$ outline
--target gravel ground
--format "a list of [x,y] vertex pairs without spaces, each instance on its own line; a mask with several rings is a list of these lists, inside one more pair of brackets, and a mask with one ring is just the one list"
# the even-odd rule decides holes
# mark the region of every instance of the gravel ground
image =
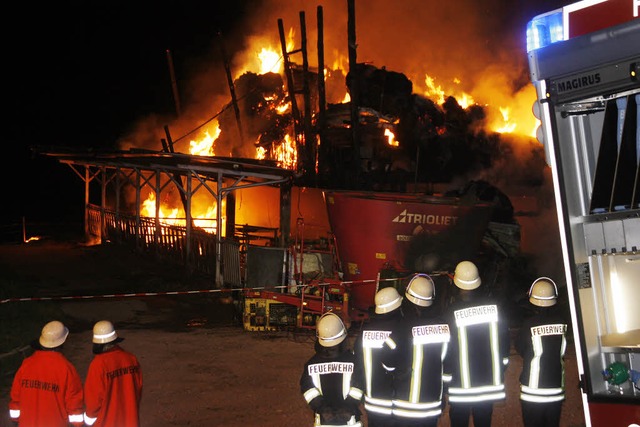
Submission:
[[[70,300],[55,302],[71,331],[64,350],[84,379],[91,356],[91,329],[93,322],[106,318],[112,320],[125,340],[121,345],[139,356],[144,374],[144,391],[142,405],[142,427],[199,426],[312,426],[312,416],[299,391],[298,381],[305,361],[313,354],[312,336],[307,332],[245,332],[233,306],[207,294],[131,298]],[[38,284],[38,295],[98,295],[138,286],[145,288],[150,285],[171,288],[180,278],[172,271],[113,248],[87,247],[75,244],[44,241],[34,245],[0,245],[0,271],[11,271],[13,285],[19,286],[22,279]],[[521,357],[513,351],[507,373],[507,400],[495,405],[492,425],[496,427],[522,426],[517,380],[522,366]],[[561,427],[585,427],[573,346],[569,345],[566,358],[567,397],[564,403]],[[7,411],[0,418],[0,427],[12,427],[8,417],[8,387],[0,389],[0,407]],[[0,305],[2,322],[7,304],[40,304],[35,302],[11,302]],[[446,410],[438,426],[450,426]],[[24,336],[24,345],[36,337]],[[201,289],[206,283],[192,283]],[[42,324],[51,319],[35,319]]]

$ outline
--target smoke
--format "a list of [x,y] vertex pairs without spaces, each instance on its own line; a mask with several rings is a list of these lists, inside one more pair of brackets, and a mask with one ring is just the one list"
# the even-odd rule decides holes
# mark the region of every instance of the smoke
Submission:
[[[474,1],[441,2],[412,0],[399,2],[377,0],[355,1],[355,24],[358,61],[404,73],[417,85],[421,87],[425,72],[444,84],[453,86],[456,79],[463,90],[470,92],[488,78],[497,73],[505,77],[506,87],[502,88],[503,92],[517,91],[524,83],[523,72],[526,61],[524,38],[524,24],[516,18],[520,15],[502,1],[494,0],[480,2]],[[256,15],[260,16],[260,26],[256,22],[251,28],[263,28],[271,22],[275,30],[276,19],[282,19],[285,27],[299,28],[299,12],[304,11],[306,15],[309,57],[314,59],[317,54],[315,42],[317,38],[316,11],[318,5],[322,5],[324,20],[324,38],[325,54],[330,64],[335,54],[347,56],[347,2],[343,0],[331,0],[319,1],[298,0],[283,2],[277,1],[265,2]]]
[[[410,79],[417,94],[423,94],[428,90],[426,82],[427,75],[446,95],[472,94],[474,101],[481,105],[491,105],[488,121],[495,119],[500,107],[510,107],[512,116],[519,115],[530,124],[535,122],[530,112],[534,94],[527,77],[524,43],[524,24],[509,4],[498,0],[441,2],[416,0],[397,2],[369,0],[355,2],[357,61],[404,74]],[[235,29],[211,41],[211,52],[201,58],[189,60],[189,68],[178,79],[182,108],[179,118],[175,112],[158,113],[141,120],[154,123],[160,114],[176,139],[185,138],[185,142],[200,137],[199,130],[231,101],[224,65],[223,50],[229,60],[230,69],[234,79],[246,71],[258,72],[258,47],[269,47],[277,52],[281,51],[278,22],[282,22],[286,34],[294,45],[288,51],[298,50],[301,42],[301,11],[304,15],[307,40],[308,61],[311,68],[317,67],[318,49],[318,7],[323,8],[323,48],[326,66],[332,68],[339,64],[345,72],[348,67],[348,3],[344,0],[305,0],[283,1],[270,0],[255,3],[238,22]],[[136,130],[154,126],[137,123],[123,140],[142,148],[159,148],[159,138],[165,137],[162,127],[156,131],[155,141],[137,140]],[[346,84],[335,93],[327,93],[328,98],[343,98],[346,92]],[[302,64],[300,52],[290,54],[291,62]],[[534,128],[530,125],[516,130],[528,135]]]

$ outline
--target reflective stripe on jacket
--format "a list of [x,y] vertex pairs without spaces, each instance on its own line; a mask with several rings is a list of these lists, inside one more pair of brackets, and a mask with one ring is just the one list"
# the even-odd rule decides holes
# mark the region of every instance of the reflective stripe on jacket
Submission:
[[507,320],[501,317],[501,313],[497,304],[491,300],[473,297],[468,300],[455,302],[448,309],[448,318],[451,329],[452,338],[445,364],[447,373],[451,374],[451,379],[448,390],[449,402],[471,403],[502,400],[506,398],[504,379],[504,372],[509,362],[510,341]]
[[390,313],[373,315],[363,326],[362,330],[355,343],[354,348],[364,393],[364,407],[366,411],[380,415],[392,415],[392,401],[394,393],[393,384],[393,373],[394,367],[389,364],[388,359],[397,346],[391,335],[393,331],[399,331],[402,326],[402,311],[398,309]]
[[344,347],[323,348],[317,343],[316,354],[307,361],[300,378],[300,390],[305,400],[314,411],[314,426],[319,427],[328,425],[335,426],[361,426],[359,405],[363,397],[363,392],[359,384],[355,364],[355,355]]
[[442,319],[435,317],[407,319],[402,336],[397,338],[398,346],[396,361],[396,370],[394,374],[394,385],[397,394],[393,400],[393,414],[399,417],[415,419],[437,417],[441,415],[443,403],[443,364],[450,340],[450,328]]
[[520,376],[520,399],[526,401],[540,403],[563,401],[565,397],[564,356],[566,348],[566,340],[567,324],[562,316],[552,307],[538,309],[538,313],[524,321],[520,329],[516,343],[516,349],[523,359],[523,369]]

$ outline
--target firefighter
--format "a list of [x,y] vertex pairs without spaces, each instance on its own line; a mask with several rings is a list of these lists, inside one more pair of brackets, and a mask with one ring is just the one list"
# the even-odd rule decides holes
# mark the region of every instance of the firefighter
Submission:
[[407,426],[436,427],[443,410],[443,364],[450,338],[450,328],[438,314],[436,308],[433,304],[435,299],[435,283],[428,274],[415,274],[408,283],[402,307],[404,318],[404,326],[399,337],[392,333],[391,337],[398,346],[394,353],[396,361],[394,375],[395,396],[393,402],[393,414],[398,421],[396,425]]
[[316,326],[317,338],[315,344],[315,353],[306,363],[300,379],[300,386],[304,399],[314,412],[314,426],[362,426],[360,406],[363,397],[363,393],[355,373],[355,357],[353,352],[348,346],[347,331],[343,322],[337,314],[328,311],[320,317]]
[[403,299],[394,287],[386,287],[375,293],[375,311],[367,321],[363,323],[361,332],[356,339],[354,347],[357,363],[357,367],[364,389],[364,406],[369,427],[386,427],[395,425],[392,411],[393,387],[393,366],[389,365],[389,353],[395,351],[396,345],[390,337],[392,333],[402,327],[402,314],[401,305]]
[[524,320],[518,334],[515,344],[516,351],[523,357],[523,367],[520,377],[520,398],[523,418],[525,427],[550,427],[559,426],[562,404],[565,398],[564,383],[564,357],[566,346],[567,323],[564,317],[557,309],[556,303],[558,295],[556,283],[548,277],[540,277],[533,282],[528,293],[529,301],[535,308],[535,313]]
[[68,328],[61,321],[51,321],[44,326],[38,340],[32,343],[34,353],[23,361],[14,378],[10,394],[9,410],[11,419],[19,426],[33,426],[66,427],[70,424],[79,427],[83,425],[83,396],[82,381],[74,366],[62,353],[62,348],[69,334]]
[[90,363],[84,385],[85,405],[84,422],[90,426],[118,426],[135,427],[139,426],[139,410],[143,385],[141,366],[136,356],[122,348],[119,344],[124,338],[119,337],[111,321],[105,320],[96,322],[93,328],[93,358]]
[[446,310],[445,317],[451,329],[451,340],[445,362],[445,373],[452,376],[448,386],[449,415],[452,427],[467,427],[472,416],[474,427],[489,427],[491,423],[494,403],[506,400],[504,374],[509,361],[510,342],[507,320],[496,301],[491,297],[484,295],[477,266],[472,261],[461,261],[456,267],[453,280],[459,294]]

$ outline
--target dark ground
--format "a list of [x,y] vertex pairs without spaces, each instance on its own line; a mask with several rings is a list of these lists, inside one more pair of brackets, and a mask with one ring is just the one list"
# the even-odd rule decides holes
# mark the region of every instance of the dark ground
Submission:
[[[0,417],[0,427],[10,426],[7,409],[9,386],[16,365],[27,352],[11,352],[16,349],[23,349],[37,336],[43,324],[55,318],[64,321],[72,331],[65,345],[65,352],[84,379],[91,355],[91,327],[96,320],[111,319],[124,339],[122,346],[138,355],[143,368],[145,386],[142,404],[142,427],[197,426],[308,426],[312,425],[311,414],[299,391],[298,382],[304,362],[313,354],[312,336],[307,332],[245,332],[235,309],[216,293],[208,293],[109,298],[99,297],[106,294],[136,291],[202,290],[213,287],[206,279],[186,279],[180,271],[124,248],[112,245],[86,246],[70,238],[56,239],[50,236],[35,242],[0,244],[0,309],[2,340],[0,346],[0,405],[4,414]],[[521,368],[521,358],[513,351],[507,376],[508,397],[505,402],[495,405],[493,425],[499,427],[522,425],[516,380]],[[566,359],[567,397],[563,409],[561,427],[581,427],[585,425],[578,386],[576,362],[573,346],[569,346]],[[6,301],[15,297],[54,297],[50,300]],[[445,412],[438,426],[450,426]],[[88,298],[62,299],[68,296],[84,296]]]

